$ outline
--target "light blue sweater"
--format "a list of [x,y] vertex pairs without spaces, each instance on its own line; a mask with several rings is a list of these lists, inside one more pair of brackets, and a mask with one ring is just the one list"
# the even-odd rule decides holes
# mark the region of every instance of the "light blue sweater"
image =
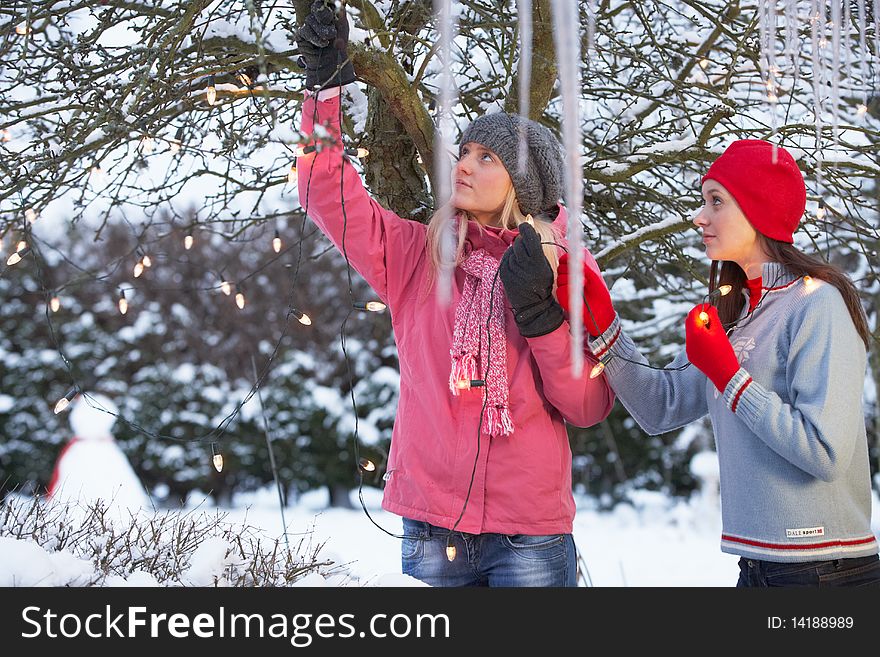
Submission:
[[[604,334],[589,345],[595,355],[611,354],[604,372],[621,402],[646,432],[653,435],[676,429],[710,414],[720,465],[722,520],[721,550],[746,557],[779,562],[798,562],[867,556],[878,552],[878,543],[870,528],[871,507],[870,478],[865,422],[861,403],[867,354],[838,289],[823,281],[795,276],[778,263],[765,263],[762,274],[764,286],[760,303],[749,316],[747,308],[729,337],[741,367],[722,393],[693,365],[677,371],[651,369],[634,363],[648,364],[631,339],[621,331],[618,317]],[[684,351],[667,368],[688,364]]]

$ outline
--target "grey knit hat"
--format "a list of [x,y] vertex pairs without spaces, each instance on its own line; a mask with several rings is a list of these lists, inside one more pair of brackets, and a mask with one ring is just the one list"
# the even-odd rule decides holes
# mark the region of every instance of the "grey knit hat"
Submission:
[[[499,156],[512,180],[521,212],[537,216],[545,212],[555,217],[555,209],[562,194],[563,161],[559,142],[548,128],[532,120],[524,119],[519,115],[503,113],[493,113],[476,118],[462,133],[459,154],[463,145],[469,142],[479,143]],[[521,173],[518,158],[521,127],[524,123],[527,160],[525,168]]]

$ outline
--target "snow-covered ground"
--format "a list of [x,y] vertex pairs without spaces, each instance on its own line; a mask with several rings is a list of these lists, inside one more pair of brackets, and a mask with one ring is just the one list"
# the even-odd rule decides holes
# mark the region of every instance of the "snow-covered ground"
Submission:
[[[587,572],[580,586],[626,587],[734,586],[737,576],[737,557],[719,552],[720,515],[712,498],[705,499],[696,494],[692,500],[674,500],[656,492],[634,491],[631,504],[619,504],[611,511],[599,511],[591,498],[577,497],[579,509],[574,524],[574,538]],[[344,566],[343,572],[325,578],[313,573],[296,583],[306,586],[420,586],[419,582],[400,573],[399,540],[378,529],[359,506],[356,490],[350,495],[356,509],[328,509],[326,491],[314,491],[303,495],[284,511],[290,545],[321,545],[317,558]],[[0,585],[76,586],[89,579],[91,564],[63,551],[49,553],[33,543],[0,536]],[[237,497],[232,508],[217,508],[208,496],[194,494],[187,502],[188,513],[223,514],[226,522],[258,529],[269,541],[284,536],[276,492],[272,487]],[[211,582],[210,572],[222,571],[224,544],[220,539],[211,539],[195,554],[185,583],[201,585]],[[365,504],[373,520],[391,533],[401,533],[401,518],[380,510],[381,494],[377,489],[363,489]],[[156,586],[156,580],[145,573],[136,572],[125,578],[114,576],[106,581],[109,586]],[[874,492],[872,528],[880,536],[880,500]]]
[[[719,546],[720,528],[719,510],[705,507],[701,501],[673,501],[660,494],[642,492],[635,496],[635,505],[619,504],[611,512],[599,512],[590,498],[578,498],[579,510],[574,521],[574,537],[579,552],[585,563],[594,587],[638,586],[733,586],[737,576],[737,558],[721,553]],[[400,583],[387,575],[400,572],[400,542],[374,526],[359,505],[356,492],[351,495],[356,510],[326,509],[327,497],[324,491],[315,491],[302,496],[296,505],[284,511],[289,535],[311,531],[316,542],[326,542],[321,555],[346,564],[353,575],[363,584]],[[275,491],[265,490],[250,498],[241,495],[238,508],[223,510],[230,514],[229,518],[261,527],[274,536],[283,534]],[[374,489],[364,489],[365,504],[373,520],[390,532],[399,534],[402,528],[400,518],[379,509],[381,495]],[[875,531],[880,530],[880,517],[875,517]]]

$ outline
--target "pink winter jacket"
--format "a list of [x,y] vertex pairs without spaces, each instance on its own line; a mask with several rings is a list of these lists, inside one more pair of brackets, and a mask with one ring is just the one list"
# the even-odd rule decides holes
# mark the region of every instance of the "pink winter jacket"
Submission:
[[[367,193],[356,170],[341,158],[337,147],[297,158],[300,204],[325,235],[341,250],[344,220],[340,195],[345,196],[345,250],[350,262],[389,308],[398,351],[400,371],[400,394],[386,474],[383,508],[392,513],[451,529],[465,509],[456,529],[465,532],[539,535],[571,533],[575,506],[571,488],[571,453],[564,421],[586,428],[606,418],[615,402],[613,393],[603,377],[588,379],[594,361],[586,363],[580,379],[570,376],[570,335],[568,322],[550,334],[526,340],[519,333],[505,295],[498,295],[505,308],[509,405],[515,432],[506,437],[491,437],[478,433],[484,388],[474,388],[454,397],[448,388],[454,320],[466,273],[456,267],[451,302],[445,309],[437,305],[437,285],[426,287],[430,267],[425,224],[403,219],[378,204]],[[484,249],[499,260],[518,232],[494,228],[483,228],[471,221],[466,249]],[[309,97],[303,105],[302,133],[312,135],[314,122],[329,126],[330,132],[338,135],[339,97],[321,101]],[[594,258],[585,253],[590,264],[598,271]],[[472,476],[471,492],[464,509]]]

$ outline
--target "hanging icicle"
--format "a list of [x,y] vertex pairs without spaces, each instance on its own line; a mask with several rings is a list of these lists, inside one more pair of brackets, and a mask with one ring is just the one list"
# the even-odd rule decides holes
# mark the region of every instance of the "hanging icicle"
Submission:
[[822,167],[823,160],[822,151],[822,116],[823,94],[822,86],[823,80],[823,70],[822,57],[820,51],[820,45],[824,36],[824,3],[820,0],[811,0],[810,22],[811,36],[811,49],[814,107],[817,192],[821,195],[823,186]]
[[[776,48],[777,14],[775,0],[766,0],[759,5],[759,27],[761,54],[759,58],[759,63],[762,75],[762,79],[766,89],[766,97],[771,120],[771,130],[774,137],[778,128],[777,114],[778,98],[778,86],[777,81],[778,69],[776,63]],[[776,163],[777,157],[776,140],[773,139],[772,161]]]
[[518,93],[519,97],[519,114],[524,119],[520,124],[520,129],[517,158],[520,176],[525,174],[527,161],[526,121],[529,117],[530,107],[531,74],[532,62],[532,0],[517,0],[517,10],[520,42],[519,81]]
[[793,79],[797,77],[799,45],[798,28],[799,23],[798,8],[798,0],[786,0],[785,9],[785,38],[786,42],[785,57],[788,65],[790,65],[790,74]]
[[869,88],[868,80],[870,76],[868,65],[868,56],[866,37],[866,22],[867,20],[865,0],[858,0],[858,12],[860,66],[859,66],[860,80],[863,92],[863,103],[859,110],[859,116],[863,115],[867,111]]
[[581,135],[581,73],[578,66],[581,61],[578,4],[567,0],[553,0],[552,6],[554,35],[563,110],[563,141],[565,152],[565,198],[569,215],[568,219],[567,236],[570,270],[571,310],[570,321],[572,336],[572,376],[580,376],[583,368],[583,314],[582,309],[583,263],[583,227],[581,223],[583,191],[583,165]]
[[452,171],[450,157],[452,149],[451,135],[455,125],[453,118],[453,108],[457,98],[452,75],[452,44],[456,27],[452,15],[451,0],[434,0],[435,17],[439,38],[439,54],[442,64],[439,82],[440,93],[436,118],[434,146],[434,160],[435,206],[441,214],[440,225],[444,227],[441,233],[440,246],[441,265],[438,279],[438,299],[441,305],[446,306],[451,302],[453,277],[457,239],[454,223],[453,208],[450,202]]
[[840,88],[841,60],[840,55],[842,19],[841,14],[841,3],[836,1],[831,3],[832,50],[831,91],[831,98],[832,152],[836,153],[838,141],[840,100]]
[[[876,59],[880,59],[880,0],[873,0],[874,38],[874,51]],[[875,74],[877,77],[877,86],[880,86],[880,64],[875,67]]]

